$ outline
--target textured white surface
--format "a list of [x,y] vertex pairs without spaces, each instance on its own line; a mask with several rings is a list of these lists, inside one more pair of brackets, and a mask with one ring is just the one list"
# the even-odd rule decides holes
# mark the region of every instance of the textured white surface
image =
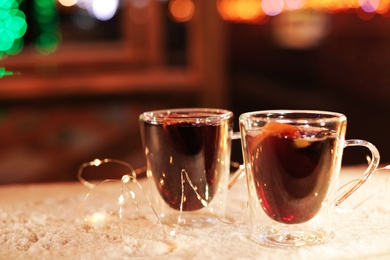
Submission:
[[[390,259],[390,187],[385,187],[389,172],[383,172],[372,179],[365,189],[355,196],[355,200],[362,196],[374,196],[352,212],[338,214],[338,222],[334,225],[335,236],[325,244],[312,247],[288,250],[265,248],[253,243],[248,236],[248,226],[246,222],[239,225],[229,225],[221,223],[205,228],[179,228],[175,237],[165,236],[156,222],[140,217],[140,229],[135,237],[127,227],[126,222],[123,222],[123,232],[119,231],[117,221],[103,223],[98,227],[87,225],[80,216],[79,207],[89,189],[78,183],[65,183],[5,186],[0,187],[0,259],[132,259],[136,258],[147,259],[284,259]],[[343,169],[342,178],[356,178],[362,171],[361,167]],[[236,201],[229,202],[229,208],[233,213],[237,210],[236,204],[246,195],[246,190],[237,191]]]

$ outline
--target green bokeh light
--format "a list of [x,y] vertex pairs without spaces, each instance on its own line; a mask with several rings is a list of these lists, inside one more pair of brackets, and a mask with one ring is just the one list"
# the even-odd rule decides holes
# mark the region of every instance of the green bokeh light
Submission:
[[16,39],[13,43],[13,44],[6,53],[10,55],[15,55],[19,54],[22,50],[24,45],[24,42],[22,38],[18,38],[20,39]]
[[38,51],[42,54],[49,54],[53,52],[57,49],[60,39],[60,34],[58,31],[59,20],[59,16],[55,5],[55,1],[51,0],[35,0],[34,5],[34,11],[33,9],[34,16],[39,28],[39,34],[35,40],[35,46]]
[[[10,55],[14,55],[20,52],[23,47],[23,42],[22,38],[26,32],[27,28],[26,16],[23,12],[19,10],[20,0],[0,0],[0,59],[2,59],[6,54]],[[4,74],[4,72],[0,71],[0,75]]]
[[13,75],[13,72],[7,71],[4,67],[0,67],[0,78],[5,77],[3,76]]

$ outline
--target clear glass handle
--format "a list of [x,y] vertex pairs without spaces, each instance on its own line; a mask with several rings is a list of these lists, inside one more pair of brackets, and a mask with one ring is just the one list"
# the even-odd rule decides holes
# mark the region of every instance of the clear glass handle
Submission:
[[380,155],[378,149],[372,144],[371,143],[364,140],[354,139],[350,139],[352,140],[346,140],[345,143],[344,148],[351,146],[363,146],[367,148],[371,151],[371,160],[362,178],[357,181],[352,187],[345,192],[338,198],[336,202],[336,206],[338,206],[344,201],[358,189],[367,181],[377,168],[379,164],[380,159]]
[[[228,183],[228,190],[230,190],[235,184],[235,183],[243,177],[245,176],[245,168],[243,164],[240,164],[236,162],[231,162],[231,166],[238,169],[233,173],[232,173]],[[241,136],[240,132],[233,132],[231,135],[231,139],[234,140],[241,140]]]

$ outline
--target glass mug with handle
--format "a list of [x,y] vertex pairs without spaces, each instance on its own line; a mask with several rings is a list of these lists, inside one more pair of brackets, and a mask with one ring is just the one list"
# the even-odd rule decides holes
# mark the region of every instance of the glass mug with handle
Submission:
[[[379,163],[379,153],[375,146],[365,140],[345,140],[347,118],[344,114],[324,111],[290,110],[272,110],[268,111],[249,112],[241,115],[239,120],[245,168],[249,192],[250,208],[251,236],[258,243],[273,247],[286,248],[323,243],[332,233],[332,223],[335,217],[335,207],[339,205],[363,184],[375,170]],[[343,153],[343,149],[352,146],[365,146],[371,151],[372,159],[362,179],[338,197],[339,177]]]
[[225,210],[229,184],[233,183],[243,172],[243,166],[231,177],[230,172],[231,140],[240,138],[240,133],[233,133],[233,113],[227,110],[208,108],[182,108],[152,111],[142,113],[139,118],[141,134],[147,166],[147,175],[151,184],[151,196],[152,204],[162,224],[173,228],[173,233],[178,225],[202,226],[215,223],[219,220],[230,222],[235,220],[228,218]]

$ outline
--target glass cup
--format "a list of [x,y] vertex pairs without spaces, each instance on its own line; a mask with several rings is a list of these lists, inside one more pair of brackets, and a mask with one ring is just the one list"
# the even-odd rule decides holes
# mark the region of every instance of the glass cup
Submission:
[[[304,111],[274,110],[243,113],[239,119],[245,168],[249,193],[250,207],[251,235],[252,239],[263,245],[282,248],[287,248],[318,244],[323,242],[332,235],[332,223],[335,219],[335,207],[339,205],[363,184],[368,179],[378,166],[380,156],[375,146],[365,140],[345,140],[346,126],[347,119],[343,114],[323,111]],[[372,155],[371,161],[362,178],[346,191],[339,196],[338,190],[339,184],[339,176],[344,148],[350,146],[363,146],[368,148]]]
[[[142,113],[139,118],[141,134],[147,166],[147,176],[150,181],[151,196],[152,204],[162,224],[173,227],[190,225],[195,226],[202,226],[216,223],[219,220],[230,221],[226,215],[225,209],[229,183],[233,178],[230,173],[231,140],[240,138],[240,134],[233,133],[233,113],[227,110],[206,108],[184,108],[178,109],[152,111]],[[243,169],[236,171],[235,176],[242,174]]]

